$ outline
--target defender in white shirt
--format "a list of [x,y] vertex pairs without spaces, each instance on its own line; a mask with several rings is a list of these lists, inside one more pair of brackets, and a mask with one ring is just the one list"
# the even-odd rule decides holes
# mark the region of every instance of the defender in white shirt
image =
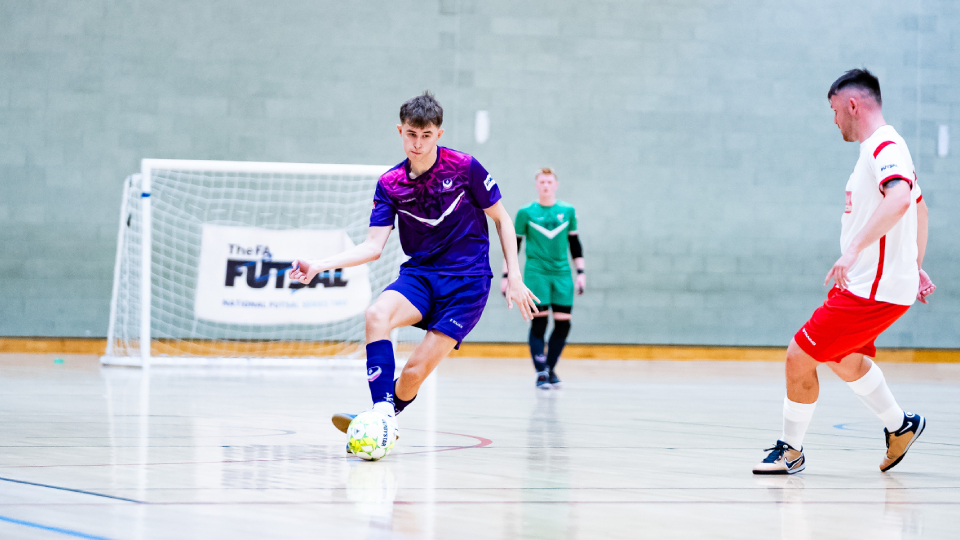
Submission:
[[860,141],[860,157],[846,185],[846,206],[842,217],[841,256],[828,273],[824,284],[835,282],[825,302],[795,335],[788,348],[786,360],[787,395],[784,402],[782,435],[765,459],[752,470],[756,474],[793,474],[806,468],[801,444],[814,410],[820,389],[816,369],[819,363],[826,363],[883,422],[887,451],[879,466],[883,472],[897,465],[925,428],[926,420],[922,416],[904,412],[893,397],[878,366],[870,359],[876,355],[875,338],[907,311],[917,298],[926,304],[926,297],[936,288],[921,267],[927,240],[927,207],[923,201],[910,153],[904,140],[883,120],[879,80],[865,69],[853,69],[836,80],[827,94],[844,141]]

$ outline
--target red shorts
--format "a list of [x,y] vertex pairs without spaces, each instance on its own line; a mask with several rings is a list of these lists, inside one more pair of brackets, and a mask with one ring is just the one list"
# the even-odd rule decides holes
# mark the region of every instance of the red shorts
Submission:
[[833,287],[828,294],[828,298],[821,307],[816,310],[808,322],[795,334],[794,339],[802,350],[819,362],[833,361],[838,362],[847,355],[857,353],[872,357],[876,355],[875,339],[908,310],[910,306],[868,300]]

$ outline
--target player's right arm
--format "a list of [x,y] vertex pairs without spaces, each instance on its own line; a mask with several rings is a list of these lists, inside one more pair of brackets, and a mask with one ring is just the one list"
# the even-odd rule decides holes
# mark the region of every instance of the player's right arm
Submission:
[[396,208],[390,195],[384,187],[382,181],[378,181],[374,195],[373,205],[367,237],[364,242],[341,253],[322,259],[311,261],[301,259],[294,261],[290,277],[308,285],[318,273],[327,270],[356,266],[378,259],[384,248],[395,222],[396,216]]
[[333,269],[357,266],[379,259],[392,230],[392,226],[373,226],[369,227],[367,236],[364,242],[338,254],[321,259],[310,261],[302,259],[295,260],[290,275],[291,279],[297,280],[303,284],[309,284],[319,272]]

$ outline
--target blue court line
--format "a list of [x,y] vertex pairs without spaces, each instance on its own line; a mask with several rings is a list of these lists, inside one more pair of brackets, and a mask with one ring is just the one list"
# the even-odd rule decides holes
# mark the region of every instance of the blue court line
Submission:
[[143,504],[142,501],[126,498],[113,496],[99,493],[75,489],[58,486],[43,484],[8,478],[0,477],[0,481],[4,481],[8,482],[41,487],[89,495],[132,503]]
[[91,540],[113,540],[106,537],[86,534],[78,531],[48,526],[37,523],[1,516],[0,517],[0,521],[16,524],[71,536],[77,538],[81,538]]

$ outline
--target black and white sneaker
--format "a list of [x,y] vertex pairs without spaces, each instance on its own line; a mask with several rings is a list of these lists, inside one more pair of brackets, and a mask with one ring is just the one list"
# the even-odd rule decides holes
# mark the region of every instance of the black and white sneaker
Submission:
[[803,454],[802,449],[798,450],[783,441],[778,440],[774,446],[765,450],[770,452],[763,461],[753,468],[753,474],[795,474],[805,469],[805,458]]
[[562,382],[556,374],[554,370],[549,370],[549,377],[548,381],[552,386],[554,388],[560,388],[562,383]]
[[550,377],[550,373],[546,371],[542,371],[537,373],[537,379],[536,384],[538,388],[546,390],[551,388]]

